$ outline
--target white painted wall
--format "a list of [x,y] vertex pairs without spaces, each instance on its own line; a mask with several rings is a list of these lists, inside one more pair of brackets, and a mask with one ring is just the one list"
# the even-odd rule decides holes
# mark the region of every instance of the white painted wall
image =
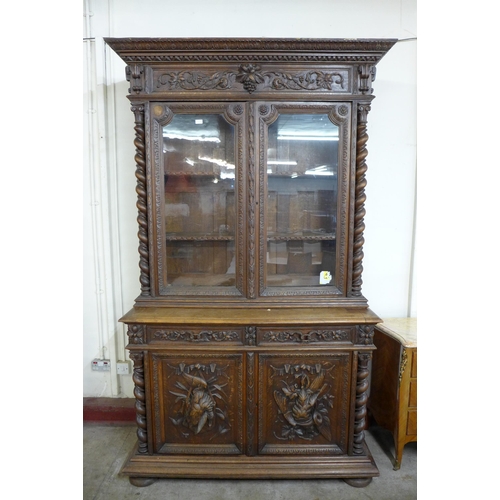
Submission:
[[[84,190],[84,255],[83,396],[133,396],[131,376],[115,376],[115,362],[126,357],[126,336],[124,327],[116,320],[130,308],[139,292],[138,269],[133,117],[126,96],[129,85],[125,80],[124,64],[103,42],[103,37],[194,37],[397,38],[401,40],[378,65],[373,102],[368,124],[368,173],[363,291],[374,311],[382,317],[416,315],[416,282],[413,278],[416,254],[413,250],[415,235],[416,147],[416,0],[312,0],[306,1],[272,0],[84,0]],[[103,356],[110,358],[113,366],[110,373],[91,372],[91,359]]]

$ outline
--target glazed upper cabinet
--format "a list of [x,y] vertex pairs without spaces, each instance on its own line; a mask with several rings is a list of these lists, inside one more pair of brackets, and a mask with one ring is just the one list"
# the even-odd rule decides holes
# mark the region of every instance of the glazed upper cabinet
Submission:
[[149,104],[152,166],[151,191],[155,193],[151,214],[155,222],[157,249],[154,260],[157,271],[152,294],[157,297],[183,297],[193,295],[248,298],[313,296],[318,297],[346,296],[347,239],[349,222],[345,206],[350,188],[350,145],[351,105],[346,103],[306,103],[275,102],[199,103],[195,102],[169,103],[153,102]]
[[366,486],[379,472],[364,441],[374,327],[380,320],[369,308],[362,291],[362,275],[367,129],[376,66],[396,40],[161,39],[106,39],[106,43],[125,61],[135,133],[140,283],[141,290],[132,309],[121,318],[128,328],[130,356],[133,360],[138,444],[123,470],[133,484],[145,485],[155,478],[181,477],[268,478],[342,478],[354,486]]

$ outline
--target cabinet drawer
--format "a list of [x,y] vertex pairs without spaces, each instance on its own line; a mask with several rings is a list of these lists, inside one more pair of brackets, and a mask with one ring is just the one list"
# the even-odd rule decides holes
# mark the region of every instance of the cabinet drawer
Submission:
[[415,379],[416,380],[411,380],[409,386],[409,391],[408,406],[411,407],[417,407],[417,380]]
[[292,328],[288,327],[262,328],[257,328],[257,341],[259,345],[301,344],[320,344],[343,343],[353,343],[354,339],[355,329],[351,327],[345,327],[327,326],[322,328],[314,327],[310,327]]
[[412,352],[411,367],[411,377],[413,378],[417,378],[417,351],[415,348]]
[[147,339],[150,344],[162,343],[191,344],[224,344],[243,345],[245,336],[244,328],[238,327],[227,327],[219,329],[183,326],[182,327],[162,326],[147,327]]
[[417,410],[409,410],[408,413],[407,424],[407,428],[406,433],[408,436],[417,435]]

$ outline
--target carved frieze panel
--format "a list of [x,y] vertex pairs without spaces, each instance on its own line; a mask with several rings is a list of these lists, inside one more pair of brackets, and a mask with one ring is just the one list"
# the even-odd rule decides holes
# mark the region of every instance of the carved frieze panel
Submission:
[[153,353],[153,402],[155,426],[155,447],[159,453],[238,454],[242,452],[243,442],[243,366],[241,354],[198,354],[186,355]]
[[216,344],[235,344],[240,345],[244,344],[245,331],[241,328],[230,328],[218,329],[190,327],[186,328],[152,327],[148,327],[148,333],[147,335],[149,343],[176,343],[201,344],[205,343]]
[[333,455],[347,453],[347,426],[349,410],[349,399],[351,354],[342,352],[327,354],[304,353],[300,356],[289,354],[260,354],[259,362],[259,454],[326,454]]
[[255,92],[298,91],[304,91],[345,93],[350,91],[351,85],[351,72],[350,68],[322,69],[307,69],[281,70],[277,68],[256,64],[249,63],[236,66],[229,70],[217,71],[208,68],[177,70],[154,69],[152,87],[154,92],[213,91],[237,91],[251,94]]
[[272,345],[289,344],[323,344],[352,342],[353,338],[353,328],[326,327],[320,328],[316,327],[295,329],[291,328],[278,328],[268,329],[258,329],[258,341],[259,345],[264,344]]

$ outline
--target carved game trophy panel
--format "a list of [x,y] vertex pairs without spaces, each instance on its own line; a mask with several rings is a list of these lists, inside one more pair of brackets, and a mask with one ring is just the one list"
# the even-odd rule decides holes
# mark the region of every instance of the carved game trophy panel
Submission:
[[290,454],[335,455],[347,453],[348,440],[347,435],[349,408],[351,357],[350,353],[321,354],[303,353],[299,356],[295,354],[260,354],[259,360],[259,449],[261,454]]
[[203,454],[241,454],[243,438],[242,405],[243,389],[242,354],[195,354],[189,355],[160,353],[152,356],[155,433],[155,450],[160,453]]

